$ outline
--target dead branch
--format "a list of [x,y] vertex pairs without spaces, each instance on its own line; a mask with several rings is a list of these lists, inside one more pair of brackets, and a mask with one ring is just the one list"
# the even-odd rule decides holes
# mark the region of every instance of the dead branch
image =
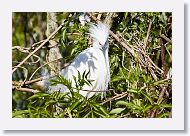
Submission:
[[163,34],[160,35],[161,37],[162,38],[168,42],[171,43],[173,42],[167,37]]

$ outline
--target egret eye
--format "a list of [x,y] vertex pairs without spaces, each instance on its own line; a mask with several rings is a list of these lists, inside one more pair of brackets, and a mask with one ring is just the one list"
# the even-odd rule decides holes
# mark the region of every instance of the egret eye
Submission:
[[99,45],[104,46],[100,43],[99,41]]

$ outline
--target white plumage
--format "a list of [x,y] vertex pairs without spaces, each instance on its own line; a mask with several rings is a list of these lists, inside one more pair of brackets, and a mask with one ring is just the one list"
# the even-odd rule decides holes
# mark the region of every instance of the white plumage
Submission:
[[[68,80],[72,81],[72,86],[75,87],[75,83],[73,78],[73,74],[78,80],[78,70],[81,74],[85,71],[87,72],[90,70],[88,77],[89,80],[95,80],[92,82],[92,86],[89,86],[85,84],[82,89],[82,90],[79,91],[79,93],[88,98],[92,96],[97,93],[105,93],[105,92],[108,88],[108,84],[110,80],[110,71],[109,62],[108,51],[109,43],[108,45],[109,28],[106,24],[100,23],[99,23],[95,25],[91,25],[89,31],[90,31],[90,35],[93,39],[93,42],[92,47],[89,48],[80,53],[69,66],[62,70],[61,70],[60,74],[66,78]],[[56,86],[50,86],[50,90],[70,91],[63,85],[59,84]],[[88,91],[81,91],[83,90],[90,90]],[[94,92],[97,91],[99,92]]]

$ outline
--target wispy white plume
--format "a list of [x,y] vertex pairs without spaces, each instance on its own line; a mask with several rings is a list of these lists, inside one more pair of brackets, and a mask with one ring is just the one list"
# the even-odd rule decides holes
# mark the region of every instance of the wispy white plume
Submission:
[[100,22],[96,25],[91,25],[89,30],[90,32],[91,37],[97,42],[99,42],[102,46],[105,45],[105,44],[107,40],[109,35],[109,31],[110,27],[106,24]]

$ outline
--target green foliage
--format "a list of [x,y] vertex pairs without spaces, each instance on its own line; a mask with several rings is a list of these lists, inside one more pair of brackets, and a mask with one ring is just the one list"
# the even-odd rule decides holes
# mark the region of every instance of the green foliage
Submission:
[[[74,91],[62,93],[56,91],[51,94],[47,93],[37,93],[28,98],[29,103],[28,105],[28,109],[26,110],[17,110],[13,111],[13,117],[19,117],[40,118],[82,118],[80,117],[87,118],[100,118],[98,117],[106,118],[110,117],[109,113],[107,109],[101,105],[96,102],[100,100],[98,96],[94,96],[89,99],[86,98],[81,95],[77,92],[74,92]],[[59,83],[61,82],[56,82]]]
[[[13,91],[13,112],[12,116],[15,118],[120,118],[124,117],[131,118],[147,118],[152,116],[159,118],[167,118],[171,116],[172,102],[172,80],[166,78],[170,68],[172,68],[172,43],[162,39],[160,35],[164,34],[167,38],[172,39],[172,14],[168,12],[167,13],[153,12],[127,12],[123,13],[117,13],[113,19],[113,23],[111,29],[114,33],[122,36],[125,42],[129,44],[130,48],[134,50],[137,54],[136,58],[133,56],[116,41],[113,37],[109,36],[109,49],[110,67],[111,81],[109,85],[110,91],[106,92],[106,96],[103,100],[99,94],[87,99],[80,94],[80,90],[84,84],[91,85],[92,81],[87,78],[89,71],[85,71],[84,73],[78,73],[78,79],[74,76],[76,88],[73,88],[70,81],[68,81],[63,77],[59,76],[51,81],[51,85],[64,84],[71,91],[62,93],[57,90],[52,93],[41,92],[36,94]],[[88,26],[82,26],[78,19],[80,13],[60,13],[58,17],[59,25],[62,20],[67,20],[64,26],[56,36],[60,45],[64,63],[70,62],[81,52],[90,46],[90,42],[88,34]],[[27,47],[40,40],[40,34],[45,40],[45,30],[40,28],[40,23],[43,27],[46,22],[46,15],[42,13],[28,13],[27,16],[28,20],[27,31],[24,31],[24,22],[22,21],[26,13],[13,13],[13,38],[12,40],[13,46],[26,46]],[[158,73],[154,67],[153,71],[157,78],[157,80],[154,79],[151,69],[145,64],[139,62],[143,58],[137,50],[142,48],[148,57],[153,61],[155,65],[159,67],[165,73]],[[48,49],[42,49],[41,52],[36,53],[40,56],[41,60],[40,64],[32,64],[32,68],[25,64],[24,65],[28,70],[28,77],[41,65],[45,62],[45,57],[40,55]],[[13,62],[20,62],[27,55],[14,50],[13,53]],[[16,74],[13,76],[13,80],[22,81],[24,80],[24,73],[18,70]],[[145,47],[144,42],[147,36],[150,23],[151,21],[152,23],[148,38]],[[106,17],[106,13],[102,13],[102,20]],[[40,72],[35,76],[37,77],[41,74]],[[164,46],[165,51],[161,50]],[[36,34],[36,40],[33,38]],[[21,22],[22,25],[17,25]],[[165,88],[164,95],[162,94]]]

